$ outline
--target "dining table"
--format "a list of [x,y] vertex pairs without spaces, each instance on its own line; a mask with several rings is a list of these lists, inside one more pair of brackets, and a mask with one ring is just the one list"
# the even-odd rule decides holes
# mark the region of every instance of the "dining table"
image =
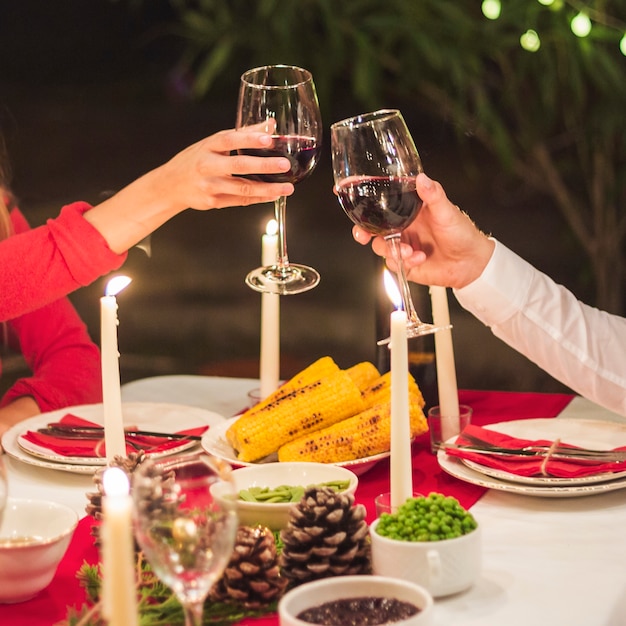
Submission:
[[[482,529],[482,567],[480,576],[468,590],[434,600],[434,624],[438,626],[567,626],[622,626],[626,624],[626,488],[603,488],[546,496],[519,486],[501,488],[497,481],[469,481],[443,468],[439,456],[431,452],[428,432],[417,437],[412,444],[412,474],[414,491],[424,495],[435,492],[454,497],[471,512]],[[76,574],[83,563],[99,563],[99,554],[91,533],[94,520],[85,513],[86,494],[94,489],[93,476],[39,467],[5,454],[10,496],[52,500],[72,506],[81,516],[68,549],[49,587],[24,603],[0,605],[0,626],[52,626],[66,621],[70,607],[80,608],[86,600]],[[624,418],[573,394],[477,390],[459,390],[459,401],[473,408],[472,423],[480,426],[527,419],[584,420],[624,424]],[[155,376],[122,385],[123,403],[143,402],[175,404],[203,408],[227,419],[240,413],[247,405],[249,392],[260,385],[258,379],[211,376]],[[374,497],[389,490],[389,459],[384,458],[360,474],[355,500],[366,507],[368,524],[375,520]],[[274,613],[242,620],[239,626],[278,626],[278,615]]]

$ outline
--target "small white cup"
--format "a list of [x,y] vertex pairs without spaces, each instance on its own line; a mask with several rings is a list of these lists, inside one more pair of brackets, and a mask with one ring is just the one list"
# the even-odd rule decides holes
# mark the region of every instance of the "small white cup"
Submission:
[[469,533],[456,538],[430,542],[404,541],[384,537],[376,532],[378,519],[371,524],[370,528],[373,574],[398,578],[420,585],[429,591],[435,598],[449,595],[466,590],[476,581],[480,574],[482,566],[482,547],[480,526]]

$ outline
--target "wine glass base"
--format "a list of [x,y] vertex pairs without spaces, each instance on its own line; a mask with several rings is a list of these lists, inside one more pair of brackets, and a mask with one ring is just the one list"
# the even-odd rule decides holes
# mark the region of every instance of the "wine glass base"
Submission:
[[283,267],[276,265],[258,268],[250,272],[245,279],[246,284],[251,288],[259,292],[266,293],[272,293],[280,295],[291,295],[304,292],[316,287],[320,280],[320,276],[318,272],[312,268],[307,266],[295,264],[289,264]]
[[[407,325],[407,339],[413,338],[429,334],[432,334],[442,330],[447,330],[452,328],[452,325],[438,326],[432,324],[424,323],[409,322]],[[392,338],[388,337],[377,341],[377,345],[381,346],[390,344]]]

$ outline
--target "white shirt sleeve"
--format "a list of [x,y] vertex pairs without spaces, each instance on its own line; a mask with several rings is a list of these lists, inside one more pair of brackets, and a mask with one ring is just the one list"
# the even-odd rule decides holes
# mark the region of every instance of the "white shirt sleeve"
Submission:
[[480,277],[465,287],[454,291],[459,303],[490,328],[494,334],[531,360],[551,375],[581,395],[626,417],[626,319],[594,308],[578,301],[572,293],[554,281],[497,241],[491,260]]

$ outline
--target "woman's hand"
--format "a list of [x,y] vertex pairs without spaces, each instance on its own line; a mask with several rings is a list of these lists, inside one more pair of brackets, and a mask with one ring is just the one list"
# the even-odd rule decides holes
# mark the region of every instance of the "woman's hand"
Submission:
[[248,174],[275,174],[290,171],[290,161],[284,157],[268,157],[233,154],[237,150],[263,151],[271,147],[273,140],[271,135],[261,130],[259,125],[242,129],[220,131],[186,148],[165,163],[136,180],[110,198],[86,212],[84,216],[103,236],[114,253],[122,254],[175,215],[189,208],[200,210],[248,205],[273,201],[279,197],[291,195],[295,189],[291,183],[273,183],[254,181],[241,176]]

